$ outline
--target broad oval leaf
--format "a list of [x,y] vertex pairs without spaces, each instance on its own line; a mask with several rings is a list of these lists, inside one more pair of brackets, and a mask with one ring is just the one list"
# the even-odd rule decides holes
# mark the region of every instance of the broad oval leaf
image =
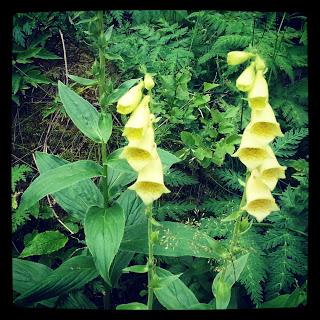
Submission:
[[123,269],[123,272],[127,272],[140,273],[145,273],[149,271],[147,270],[149,270],[147,265],[133,265],[135,266],[131,266]]
[[[67,212],[74,217],[78,219],[83,222],[88,208],[93,205],[103,207],[103,197],[100,191],[91,179],[87,179],[78,182],[58,192],[52,193],[52,195],[59,205]],[[36,164],[41,175],[42,174],[51,169],[53,169],[69,163],[68,161],[57,156],[37,151],[35,154],[35,158]]]
[[123,210],[118,204],[115,204],[111,207],[107,208],[91,207],[88,211],[85,220],[84,229],[87,245],[93,257],[97,269],[104,280],[111,286],[109,271],[111,264],[117,253],[124,233],[125,221]]
[[99,115],[98,111],[86,100],[70,89],[59,80],[58,85],[59,95],[67,114],[71,119],[75,125],[82,133],[95,142],[100,143],[102,140],[98,131],[98,127]]
[[21,253],[19,257],[22,258],[30,256],[48,254],[58,250],[64,247],[68,240],[66,236],[58,231],[47,231],[38,234],[31,240]]
[[13,286],[13,290],[19,293],[23,293],[29,289],[34,285],[39,282],[47,278],[47,277],[54,271],[45,265],[38,263],[26,260],[16,258],[12,258],[12,266]]
[[81,160],[76,162],[67,164],[61,166],[47,171],[36,178],[26,190],[22,196],[20,204],[18,210],[24,211],[32,206],[46,195],[54,193],[70,186],[78,182],[86,179],[103,175],[103,171],[102,167],[93,161],[89,160]]
[[93,86],[98,84],[98,81],[95,79],[89,79],[73,75],[68,74],[68,77],[72,80],[82,85],[89,86]]
[[147,305],[137,302],[130,302],[132,303],[125,304],[121,304],[116,307],[116,310],[148,310]]
[[112,131],[112,117],[110,113],[106,113],[103,111],[99,114],[98,127],[98,131],[101,138],[104,143],[107,143],[111,135]]
[[[166,309],[171,310],[183,310],[188,309],[190,305],[200,304],[199,302],[194,294],[180,279],[176,277],[165,286],[160,288],[155,289],[154,292],[158,300]],[[168,271],[157,266],[155,269],[157,276],[163,279],[168,278],[172,279],[174,275]]]
[[[155,227],[154,230],[159,232],[158,241],[154,246],[154,255],[173,256],[191,256],[209,258],[222,258],[225,252],[225,250],[219,242],[212,239],[206,234],[193,227],[188,226],[181,223],[165,221],[160,223],[161,227]],[[145,253],[148,253],[147,228],[147,222],[126,227],[124,237],[120,249],[125,251]]]
[[[216,275],[212,285],[212,291],[216,299],[216,309],[226,309],[230,301],[231,295],[231,289],[234,284],[238,279],[246,264],[248,259],[249,253],[242,256],[233,262],[230,262],[227,266],[225,271],[221,271]],[[223,273],[224,277],[222,278]]]
[[31,303],[58,296],[80,288],[98,276],[98,273],[95,267],[92,257],[84,256],[77,256],[67,260],[50,274],[47,278],[42,281],[37,283],[31,287],[25,292],[15,299],[15,303],[25,303],[23,304]]

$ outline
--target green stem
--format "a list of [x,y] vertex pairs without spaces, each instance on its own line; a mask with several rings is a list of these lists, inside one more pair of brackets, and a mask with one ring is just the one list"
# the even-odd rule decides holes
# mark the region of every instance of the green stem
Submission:
[[108,197],[107,182],[108,176],[107,178],[107,173],[106,156],[106,143],[102,143],[101,148],[102,157],[103,173],[103,182],[102,180],[103,186],[104,206],[107,207],[108,203]]
[[151,237],[152,233],[152,221],[151,223],[152,215],[152,205],[149,205],[146,209],[146,213],[148,220],[148,295],[147,306],[148,310],[152,310],[153,302],[153,295],[152,280],[154,277],[154,270],[155,264],[154,266],[153,247],[153,242]]
[[[275,45],[274,46],[274,50],[272,58],[273,62],[276,56],[278,46],[277,45],[279,36],[282,26],[283,23],[286,15],[286,11],[283,15],[282,19],[279,26],[276,37]],[[269,83],[271,78],[272,72],[270,71],[268,81],[268,85]]]
[[[104,47],[101,43],[99,46],[99,61],[100,67],[99,80],[98,78],[99,84],[99,100],[101,101],[102,96],[105,92],[105,62]],[[102,179],[103,186],[104,206],[106,207],[108,204],[107,178],[106,152],[106,143],[102,143],[101,148],[102,159],[103,171],[103,181]],[[104,36],[104,30],[103,11],[99,11],[98,14],[98,19],[100,32],[100,36]]]

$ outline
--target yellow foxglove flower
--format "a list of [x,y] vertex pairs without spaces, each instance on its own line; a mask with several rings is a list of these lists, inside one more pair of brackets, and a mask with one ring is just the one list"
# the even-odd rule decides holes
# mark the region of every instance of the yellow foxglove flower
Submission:
[[254,56],[252,53],[243,51],[232,51],[227,54],[227,64],[230,65],[237,65],[243,63],[249,59],[250,58]]
[[137,140],[131,140],[128,145],[124,148],[122,154],[121,152],[121,157],[126,159],[131,167],[136,171],[140,171],[154,156],[154,150],[155,146],[154,139],[154,131],[152,125],[149,125],[146,129],[144,134],[141,139]]
[[128,114],[132,112],[138,105],[141,100],[142,96],[142,91],[144,84],[143,80],[140,83],[133,87],[118,100],[117,107],[117,112],[121,114]]
[[271,191],[274,189],[278,181],[278,179],[284,179],[285,177],[285,173],[286,167],[279,164],[275,156],[265,160],[258,169],[261,181],[266,184]]
[[146,95],[139,104],[137,108],[133,111],[129,119],[124,128],[124,131],[122,135],[127,137],[129,141],[133,140],[137,140],[141,139],[145,132],[147,127],[150,126],[151,122],[151,114],[149,108],[150,95]]
[[264,77],[263,72],[262,70],[258,70],[256,73],[255,80],[251,89],[248,94],[248,100],[249,106],[253,109],[263,109],[266,105],[268,102],[269,96],[268,89],[268,85]]
[[240,146],[236,152],[231,157],[239,157],[240,161],[251,171],[256,168],[266,159],[272,156],[270,153],[270,149],[266,146],[262,145],[250,132],[247,127],[243,133],[241,141]]
[[155,84],[153,79],[151,75],[147,73],[146,75],[145,73],[144,81],[144,85],[147,90],[151,90],[154,86]]
[[249,91],[251,89],[254,82],[255,76],[255,69],[254,62],[252,62],[241,74],[237,79],[236,82],[236,86],[238,89],[239,90],[245,92]]
[[261,110],[257,109],[252,109],[251,116],[251,120],[247,127],[248,131],[258,140],[258,142],[265,145],[269,143],[277,136],[281,137],[283,134],[280,128],[279,124],[276,120],[273,110],[268,102],[265,107]]
[[255,62],[255,67],[257,71],[260,70],[264,72],[264,71],[266,68],[266,66],[264,60],[258,55],[256,55]]
[[273,211],[278,211],[279,209],[269,189],[260,179],[258,174],[255,169],[251,174],[246,184],[246,190],[245,188],[247,202],[245,206],[240,209],[248,211],[248,213],[256,218],[259,223]]
[[136,182],[127,189],[135,190],[140,198],[141,198],[145,205],[148,205],[159,198],[164,193],[170,193],[170,191],[165,187],[163,177],[163,170],[161,161],[157,153],[156,148],[154,151],[154,158],[139,172],[138,177]]

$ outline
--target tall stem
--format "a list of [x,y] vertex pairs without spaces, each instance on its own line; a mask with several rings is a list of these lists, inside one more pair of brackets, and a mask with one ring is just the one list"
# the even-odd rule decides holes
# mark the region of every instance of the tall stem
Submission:
[[152,280],[154,277],[154,266],[155,268],[153,253],[153,249],[152,230],[152,204],[146,207],[146,213],[148,220],[148,295],[147,306],[148,310],[152,310],[153,302],[153,295]]
[[[102,96],[105,92],[105,61],[104,48],[103,44],[99,42],[100,43],[99,48],[99,62],[100,66],[99,79],[98,78],[99,84],[99,100],[101,101]],[[102,159],[103,171],[103,181],[102,179],[103,186],[104,206],[106,207],[108,204],[107,180],[107,175],[106,154],[106,143],[102,143],[101,148]],[[101,38],[104,34],[104,30],[103,11],[99,11],[98,14],[98,18],[100,33]],[[102,110],[100,111],[104,112],[107,110]]]

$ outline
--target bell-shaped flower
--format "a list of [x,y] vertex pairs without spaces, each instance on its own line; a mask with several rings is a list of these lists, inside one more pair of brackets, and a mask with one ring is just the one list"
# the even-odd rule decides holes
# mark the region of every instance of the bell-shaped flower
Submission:
[[266,65],[264,60],[258,55],[256,55],[255,62],[255,67],[257,71],[261,70],[263,73],[266,69]]
[[266,184],[271,191],[274,189],[278,181],[278,179],[284,179],[285,177],[285,173],[286,167],[279,164],[275,156],[273,156],[263,161],[263,162],[259,167],[258,169],[261,181]]
[[249,52],[243,51],[232,51],[227,54],[227,64],[230,65],[237,65],[243,63],[249,59],[250,58],[254,56],[254,54]]
[[146,95],[139,104],[138,106],[132,113],[124,128],[124,131],[122,135],[127,137],[129,141],[134,140],[140,140],[151,123],[151,115],[149,107],[150,96]]
[[127,146],[123,150],[121,154],[121,158],[125,158],[128,162],[131,167],[136,171],[140,171],[153,157],[153,152],[155,147],[154,138],[154,131],[152,125],[149,125],[146,129],[141,139],[137,140],[130,140]]
[[279,124],[276,120],[273,110],[268,102],[265,107],[261,110],[257,109],[252,109],[251,116],[251,120],[247,127],[248,131],[256,138],[258,142],[265,145],[269,143],[277,136],[282,137],[283,135]]
[[247,128],[246,128],[243,133],[240,145],[237,151],[233,155],[232,153],[232,157],[239,157],[240,161],[251,171],[259,166],[267,158],[271,157],[270,150],[268,146],[263,145],[253,136]]
[[117,112],[121,114],[128,114],[130,113],[137,107],[141,100],[142,96],[142,91],[144,84],[143,80],[140,83],[133,87],[127,92],[118,100],[117,107]]
[[154,158],[150,161],[147,164],[140,172],[139,170],[137,181],[127,189],[135,190],[139,197],[141,198],[145,205],[148,205],[159,198],[164,193],[170,193],[170,190],[166,188],[164,184],[163,175],[163,169],[161,161],[159,157],[155,147],[154,154]]
[[238,89],[239,90],[245,92],[249,91],[251,89],[254,82],[255,76],[255,69],[254,62],[252,62],[241,74],[237,79],[236,82],[236,86]]
[[154,86],[155,84],[153,79],[151,75],[147,73],[146,75],[145,73],[144,81],[144,85],[147,90],[151,90]]
[[255,169],[251,174],[246,184],[245,190],[246,200],[246,205],[240,209],[248,211],[248,213],[256,218],[259,223],[273,211],[278,211],[279,209],[267,185],[260,180],[258,172]]
[[255,79],[253,85],[251,89],[248,93],[248,100],[249,106],[253,109],[263,109],[266,105],[268,103],[269,95],[268,86],[267,82],[264,77],[263,72],[262,70],[258,70],[256,73]]

